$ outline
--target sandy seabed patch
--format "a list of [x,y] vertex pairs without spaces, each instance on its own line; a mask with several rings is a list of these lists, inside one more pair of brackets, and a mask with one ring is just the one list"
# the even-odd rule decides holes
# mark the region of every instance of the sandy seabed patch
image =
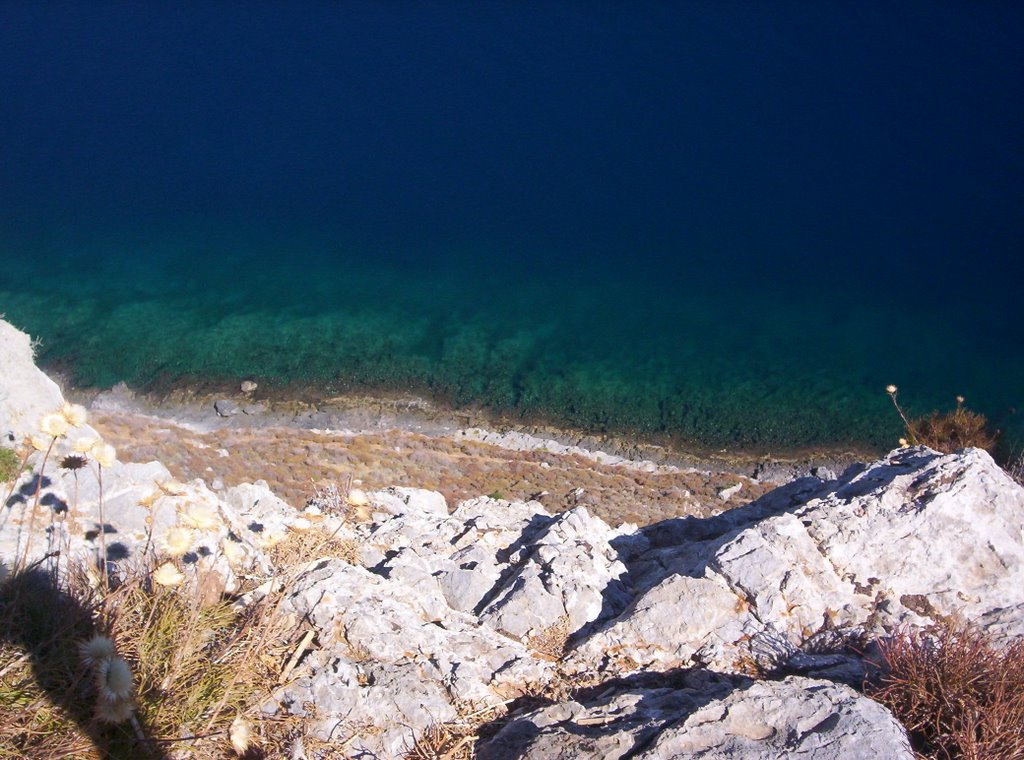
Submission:
[[461,500],[483,495],[512,500],[538,499],[553,513],[581,505],[611,524],[626,522],[646,524],[673,517],[711,514],[755,499],[773,486],[733,473],[667,468],[648,473],[627,465],[599,463],[586,456],[538,451],[516,451],[487,443],[399,430],[356,433],[327,433],[292,427],[226,427],[202,432],[180,426],[174,421],[125,411],[102,410],[93,412],[90,423],[117,448],[123,461],[162,461],[178,480],[198,478],[227,486],[264,479],[277,494],[300,508],[318,485],[351,482],[369,490],[393,486],[421,487],[442,492],[452,508]]

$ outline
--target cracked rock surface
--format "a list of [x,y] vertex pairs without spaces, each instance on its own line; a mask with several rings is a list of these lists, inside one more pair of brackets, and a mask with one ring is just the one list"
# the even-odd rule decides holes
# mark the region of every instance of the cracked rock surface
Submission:
[[[740,507],[709,518],[676,518],[647,526],[609,525],[582,505],[554,515],[539,502],[480,497],[449,505],[439,492],[407,487],[371,491],[359,520],[319,515],[323,528],[343,538],[352,551],[301,556],[289,578],[281,611],[308,627],[310,646],[287,683],[268,686],[263,712],[305,717],[317,739],[348,755],[402,758],[430,728],[484,709],[512,709],[478,744],[480,758],[775,758],[910,758],[905,732],[885,709],[855,692],[865,668],[857,649],[901,625],[918,628],[958,614],[1007,639],[1024,633],[1024,491],[980,449],[948,454],[908,447],[829,479],[800,478]],[[213,489],[200,479],[176,483],[162,464],[115,462],[101,470],[47,468],[43,479],[28,471],[12,484],[0,517],[0,560],[12,565],[16,557],[95,566],[105,543],[108,563],[146,563],[171,540],[170,528],[188,522],[191,540],[182,564],[196,593],[234,592],[244,579],[275,577],[273,546],[308,528],[309,519],[260,483]],[[59,390],[32,362],[28,338],[0,320],[0,433],[17,440],[63,401]],[[55,444],[52,462],[67,454],[75,436],[93,433],[87,426]],[[215,576],[220,586],[198,589],[198,578]],[[753,666],[771,679],[748,678]],[[38,468],[43,455],[37,451],[28,462]],[[100,516],[100,474],[103,479],[103,520]]]

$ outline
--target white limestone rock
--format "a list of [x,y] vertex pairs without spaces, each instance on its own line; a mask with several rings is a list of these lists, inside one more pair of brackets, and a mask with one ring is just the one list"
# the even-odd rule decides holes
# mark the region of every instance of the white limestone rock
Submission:
[[[677,520],[643,529],[652,548],[626,559],[631,603],[600,623],[569,654],[568,667],[575,673],[597,668],[621,672],[644,667],[664,668],[700,664],[728,671],[751,659],[762,661],[753,644],[780,635],[778,665],[817,634],[838,628],[881,635],[902,623],[925,625],[949,614],[983,620],[1001,610],[1020,610],[1024,602],[1024,491],[981,450],[969,449],[947,456],[919,447],[898,450],[874,464],[852,469],[827,485],[815,479],[793,483],[752,504],[708,520]],[[1020,618],[1004,611],[998,625],[1004,631],[1021,630]]]
[[357,736],[359,747],[383,757],[402,757],[428,726],[454,718],[456,702],[493,706],[548,681],[554,666],[534,656],[526,647],[478,624],[473,617],[437,604],[437,598],[399,577],[384,577],[333,559],[314,564],[294,582],[281,609],[313,624],[320,650],[308,659],[305,674],[277,692],[264,709],[269,712],[283,709],[303,716],[306,704],[315,704],[318,738]]
[[10,445],[37,431],[38,420],[44,415],[56,411],[64,401],[59,387],[47,375],[37,368],[34,362],[31,338],[0,318],[0,445]]
[[860,472],[849,473],[834,483],[823,498],[809,502],[795,513],[838,576],[862,590],[863,595],[891,600],[897,620],[911,622],[956,614],[971,619],[1024,602],[1024,491],[981,449],[967,449],[948,456],[920,447],[899,449]]
[[559,703],[517,717],[477,749],[478,760],[500,760],[513,757],[523,760],[567,760],[571,758],[641,758],[645,760],[774,760],[781,757],[820,760],[910,760],[914,757],[904,729],[885,708],[843,685],[798,677],[758,682],[738,677],[726,677],[699,670],[658,680],[637,676],[635,686],[622,685],[585,700]]
[[501,632],[522,640],[556,624],[565,617],[570,631],[577,631],[598,618],[604,607],[605,595],[622,594],[617,578],[626,571],[610,542],[619,534],[582,507],[558,515],[543,533],[524,544],[521,561],[507,569],[507,578],[481,612],[480,620]]

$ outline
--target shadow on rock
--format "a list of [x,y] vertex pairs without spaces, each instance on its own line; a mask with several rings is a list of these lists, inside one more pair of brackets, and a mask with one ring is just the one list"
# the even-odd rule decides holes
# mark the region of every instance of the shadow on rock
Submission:
[[535,698],[522,698],[502,719],[481,728],[476,757],[480,760],[511,760],[524,757],[567,757],[566,750],[585,756],[626,758],[633,757],[647,749],[669,725],[680,723],[703,707],[753,683],[751,679],[741,676],[728,676],[701,669],[681,669],[658,673],[640,673],[610,680],[575,692],[568,701],[559,702]]

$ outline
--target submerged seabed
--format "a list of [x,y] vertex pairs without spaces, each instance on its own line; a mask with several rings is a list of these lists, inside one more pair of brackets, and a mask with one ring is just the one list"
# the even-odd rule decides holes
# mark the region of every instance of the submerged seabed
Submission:
[[1018,330],[999,321],[1002,306],[917,302],[907,282],[886,287],[884,275],[850,272],[846,280],[760,271],[755,278],[694,258],[691,266],[631,267],[626,251],[619,260],[553,255],[523,260],[475,249],[399,257],[310,243],[296,236],[275,240],[258,236],[242,244],[219,237],[152,237],[6,241],[0,284],[0,313],[39,338],[42,365],[63,370],[76,385],[106,387],[121,381],[140,387],[253,378],[272,385],[322,388],[325,394],[357,389],[411,390],[457,406],[479,406],[516,418],[547,421],[592,431],[671,437],[708,446],[768,451],[809,446],[891,446],[900,434],[900,423],[883,389],[892,381],[914,414],[951,406],[957,393],[997,422],[1011,447],[1023,440],[1021,420],[1013,412],[1023,372]]

